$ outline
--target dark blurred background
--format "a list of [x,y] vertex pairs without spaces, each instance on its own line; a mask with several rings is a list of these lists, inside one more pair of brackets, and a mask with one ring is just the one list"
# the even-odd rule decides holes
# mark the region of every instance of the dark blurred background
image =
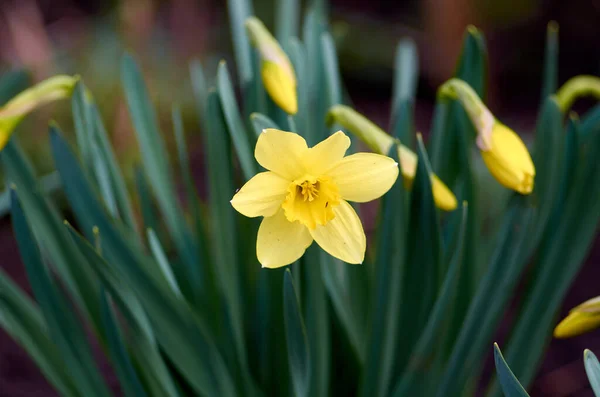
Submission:
[[[354,1],[330,0],[331,27],[336,39],[344,83],[356,108],[384,127],[389,117],[394,51],[399,38],[409,36],[417,43],[420,73],[416,109],[416,127],[427,135],[437,86],[452,76],[460,51],[465,27],[471,23],[481,29],[486,37],[489,54],[488,104],[499,118],[522,134],[532,131],[540,101],[542,63],[547,22],[553,20],[559,23],[559,83],[579,74],[600,74],[600,0],[440,0]],[[137,160],[137,149],[123,101],[119,73],[119,59],[124,50],[133,51],[143,66],[145,76],[158,111],[167,126],[172,101],[181,103],[184,114],[193,114],[187,64],[192,59],[199,58],[211,74],[222,57],[233,63],[226,0],[0,0],[0,72],[22,67],[31,71],[34,82],[58,73],[80,74],[93,92],[105,119],[121,162],[128,171]],[[593,396],[583,369],[582,356],[584,347],[600,353],[600,330],[574,339],[552,341],[531,391],[532,396]],[[0,329],[0,396],[23,397],[56,395],[24,352]],[[50,116],[68,125],[71,121],[69,107],[63,104],[50,107],[34,114],[21,129],[20,141],[33,156],[35,165],[41,175],[51,172],[52,164],[48,156],[45,127]],[[560,316],[577,304],[600,293],[600,239],[596,238],[594,246],[582,270],[568,294]],[[0,254],[2,268],[25,289],[30,292],[12,235],[10,220],[5,216],[0,221]],[[275,14],[273,0],[254,0],[254,12],[272,28]],[[118,394],[117,383],[104,360],[103,367],[109,382]],[[201,153],[197,139],[190,142],[192,155]],[[584,112],[592,102],[580,101],[574,110]],[[508,324],[518,303],[518,295],[504,321]],[[196,129],[197,121],[188,116],[189,131]],[[485,364],[489,374],[492,366],[491,355]],[[501,329],[499,342],[505,337]]]

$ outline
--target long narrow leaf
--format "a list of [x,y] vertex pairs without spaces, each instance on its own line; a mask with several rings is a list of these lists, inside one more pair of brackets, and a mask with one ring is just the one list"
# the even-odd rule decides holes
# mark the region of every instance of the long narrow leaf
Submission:
[[496,370],[505,397],[529,397],[529,396],[511,370],[505,360],[497,344],[494,342],[494,358]]
[[283,296],[284,308],[285,328],[291,376],[294,389],[295,397],[301,397],[308,396],[310,382],[311,366],[311,360],[309,354],[309,349],[306,330],[299,305],[298,298],[290,270],[285,271],[283,283]]

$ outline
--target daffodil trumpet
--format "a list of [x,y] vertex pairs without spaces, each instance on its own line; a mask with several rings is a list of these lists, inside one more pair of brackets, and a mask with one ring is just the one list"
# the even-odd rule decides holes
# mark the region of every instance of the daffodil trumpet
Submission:
[[36,85],[23,91],[13,98],[0,108],[0,151],[5,147],[17,125],[21,122],[26,115],[35,109],[45,104],[58,100],[70,97],[75,85],[80,78],[76,76],[57,75],[39,83]]
[[567,316],[558,324],[554,330],[554,337],[559,338],[568,338],[580,335],[586,333],[595,329],[600,328],[600,296],[598,296],[582,303],[571,310]]
[[259,135],[255,149],[255,157],[258,163],[268,171],[258,174],[248,181],[232,198],[231,205],[240,213],[249,217],[264,217],[258,230],[257,243],[257,257],[263,267],[276,268],[290,264],[300,258],[313,241],[331,255],[348,263],[358,264],[363,262],[366,248],[366,238],[360,219],[348,201],[361,203],[374,200],[386,193],[396,181],[399,172],[397,163],[389,157],[373,153],[359,153],[345,156],[351,140],[340,130],[310,149],[305,140],[298,134],[272,129],[266,129]]
[[288,57],[277,41],[258,18],[252,16],[246,20],[245,25],[252,45],[257,49],[262,61],[261,70],[262,81],[268,94],[275,103],[288,114],[293,115],[297,113],[297,85],[295,73],[292,65]]
[[525,195],[531,193],[534,187],[535,169],[532,159],[524,143],[516,133],[496,119],[490,111],[483,103],[474,90],[465,82],[459,79],[453,78],[441,86],[438,92],[439,99],[456,99],[462,105],[474,126],[477,133],[476,143],[486,165],[490,172],[501,185]]
[[[390,150],[395,145],[400,163],[405,186],[411,187],[416,174],[418,159],[417,155],[407,147],[401,144],[399,140],[394,138],[382,130],[381,128],[361,114],[349,107],[344,105],[335,105],[329,109],[326,121],[328,125],[338,124],[361,139],[370,149],[379,154],[388,154]],[[451,211],[457,208],[457,201],[451,190],[433,173],[431,177],[432,189],[436,206],[446,211]]]

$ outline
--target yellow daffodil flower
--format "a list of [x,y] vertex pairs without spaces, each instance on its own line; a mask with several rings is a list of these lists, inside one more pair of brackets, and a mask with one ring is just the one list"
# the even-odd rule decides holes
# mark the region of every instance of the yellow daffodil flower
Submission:
[[363,262],[366,248],[366,237],[360,220],[353,208],[346,200],[360,203],[374,200],[386,193],[396,181],[398,174],[398,164],[389,157],[372,153],[358,153],[344,157],[351,140],[340,130],[315,146],[308,149],[306,141],[297,134],[268,128],[259,135],[255,150],[255,157],[259,164],[269,171],[259,173],[247,182],[233,197],[231,204],[240,213],[249,217],[263,216],[257,239],[257,257],[263,267],[276,268],[292,263],[301,257],[314,240],[329,254],[348,263],[358,264]]
[[501,185],[523,194],[530,194],[533,190],[534,185],[535,169],[532,159],[524,143],[516,133],[496,119],[471,87],[464,81],[455,78],[450,80],[440,87],[439,92],[441,98],[455,98],[462,104],[477,132],[477,143],[485,163],[490,172]]
[[285,52],[282,49],[277,41],[258,18],[252,16],[247,19],[245,24],[251,43],[258,51],[262,59],[262,66],[261,72],[263,83],[267,92],[274,102],[287,113],[293,115],[297,113],[297,85],[295,73],[291,63]]
[[600,295],[583,303],[571,310],[567,317],[560,322],[556,327],[554,331],[554,337],[559,338],[570,338],[590,331],[600,327]]
[[[336,123],[347,129],[358,137],[372,150],[380,154],[388,155],[391,146],[396,145],[405,186],[411,187],[416,174],[418,159],[417,155],[407,147],[402,144],[364,116],[348,106],[342,105],[335,105],[329,109],[327,116],[327,124],[330,125]],[[432,190],[436,206],[446,211],[451,211],[457,208],[457,201],[454,195],[448,187],[433,173],[431,177]]]
[[20,93],[0,108],[0,150],[4,148],[11,136],[13,131],[16,127],[28,113],[41,106],[47,103],[70,97],[74,87],[79,78],[77,77],[62,75],[57,75],[46,80]]

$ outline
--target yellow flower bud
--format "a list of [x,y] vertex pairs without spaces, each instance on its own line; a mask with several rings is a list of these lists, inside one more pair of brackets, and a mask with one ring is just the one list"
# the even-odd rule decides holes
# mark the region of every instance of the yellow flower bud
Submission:
[[[387,155],[394,144],[397,148],[398,154],[398,158],[400,162],[405,186],[411,187],[416,174],[418,159],[417,155],[407,147],[401,144],[399,140],[392,137],[375,124],[361,114],[349,107],[344,105],[335,105],[329,109],[326,122],[329,125],[336,123],[342,126],[360,139],[372,150],[377,153]],[[436,206],[442,210],[449,211],[456,209],[457,205],[457,201],[454,195],[448,187],[433,173],[431,177],[432,190]]]
[[556,327],[554,331],[554,337],[559,338],[567,338],[577,336],[600,327],[600,296],[589,300],[572,309],[567,317],[560,322]]
[[247,19],[245,24],[251,43],[258,51],[262,59],[261,74],[264,86],[271,99],[281,108],[289,114],[293,115],[297,113],[297,85],[295,73],[291,63],[289,59],[276,40],[266,28],[260,20],[252,16]]
[[0,110],[0,150],[4,148],[11,136],[13,131],[20,122],[28,113],[41,106],[47,103],[66,98],[70,96],[79,77],[75,76],[57,75],[46,80],[30,88],[25,90],[6,103]]
[[480,150],[484,161],[490,172],[500,184],[522,194],[530,194],[533,190],[534,185],[535,169],[532,159],[524,143],[516,133],[496,119],[470,86],[465,82],[459,79],[451,79],[439,88],[439,96],[443,98],[453,98],[458,100],[464,108],[475,128],[477,133],[476,143]]

